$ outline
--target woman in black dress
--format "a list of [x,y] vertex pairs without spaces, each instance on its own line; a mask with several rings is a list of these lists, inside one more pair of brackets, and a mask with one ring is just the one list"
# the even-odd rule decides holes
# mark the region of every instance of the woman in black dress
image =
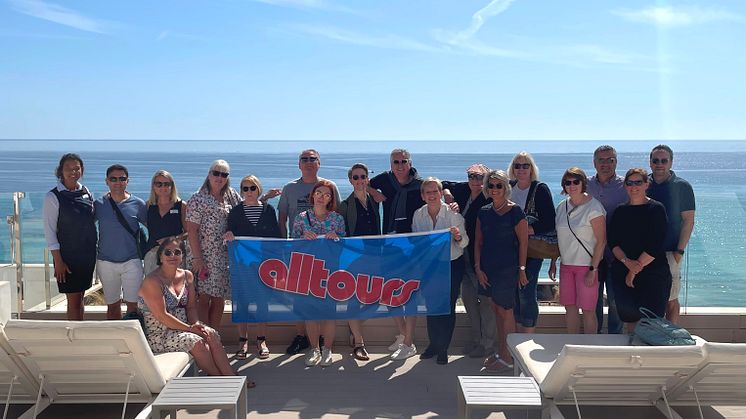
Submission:
[[86,187],[79,182],[84,172],[84,163],[78,154],[70,153],[63,155],[55,172],[58,182],[57,186],[47,193],[43,206],[44,228],[47,245],[53,256],[55,275],[60,293],[66,294],[67,302],[67,319],[72,320],[82,320],[84,312],[83,297],[85,291],[91,286],[93,273],[96,261],[97,232],[95,227],[93,197]]
[[617,308],[621,320],[627,323],[628,330],[632,332],[641,315],[638,309],[645,307],[660,316],[664,316],[672,282],[671,275],[663,247],[667,226],[667,219],[665,209],[662,204],[647,197],[646,192],[649,185],[647,172],[640,168],[632,168],[625,175],[625,188],[629,197],[629,203],[617,207],[609,225],[608,243],[615,257],[612,267],[612,276]]
[[151,182],[151,191],[147,203],[148,249],[144,259],[144,272],[146,276],[158,267],[156,253],[161,240],[168,237],[185,237],[185,230],[186,204],[179,197],[173,176],[166,170],[158,170],[153,176]]

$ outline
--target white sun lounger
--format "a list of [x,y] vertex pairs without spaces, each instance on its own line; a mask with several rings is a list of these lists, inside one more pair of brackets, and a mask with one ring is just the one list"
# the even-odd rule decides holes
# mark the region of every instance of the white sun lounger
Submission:
[[679,386],[699,369],[705,358],[703,347],[704,342],[700,340],[698,345],[670,347],[629,346],[629,336],[621,335],[516,334],[508,336],[508,345],[514,357],[517,371],[532,377],[537,381],[545,401],[544,417],[563,417],[555,405],[575,405],[580,417],[580,405],[635,406],[655,406],[669,417],[678,417],[666,403],[666,392]]
[[184,375],[191,365],[190,355],[182,352],[153,355],[138,321],[86,321],[78,322],[35,320],[11,320],[4,326],[7,342],[17,358],[36,381],[35,406],[20,417],[34,417],[51,403],[124,403],[123,416],[128,402],[150,403],[171,378]]
[[3,419],[7,417],[9,406],[11,404],[31,404],[35,403],[38,392],[38,383],[31,374],[25,367],[9,344],[4,332],[4,324],[0,322],[0,401],[4,406],[2,416]]

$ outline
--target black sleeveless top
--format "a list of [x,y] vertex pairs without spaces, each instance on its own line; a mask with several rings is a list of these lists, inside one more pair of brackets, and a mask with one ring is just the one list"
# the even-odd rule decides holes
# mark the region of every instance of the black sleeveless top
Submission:
[[51,191],[58,198],[59,206],[57,224],[57,238],[60,245],[60,251],[63,258],[66,262],[95,260],[96,255],[97,235],[94,214],[94,201],[88,190],[84,187],[77,191],[64,190],[60,191],[55,187]]
[[149,206],[147,212],[147,224],[149,236],[147,250],[150,250],[157,245],[157,240],[166,237],[179,235],[183,233],[182,216],[182,201],[175,202],[164,218],[160,216],[158,205],[154,204]]

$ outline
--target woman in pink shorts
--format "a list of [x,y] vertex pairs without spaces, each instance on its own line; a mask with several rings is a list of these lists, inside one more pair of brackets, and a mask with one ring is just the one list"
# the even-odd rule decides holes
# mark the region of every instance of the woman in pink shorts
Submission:
[[[600,202],[586,193],[588,178],[581,168],[572,167],[566,170],[562,178],[562,193],[569,196],[558,205],[556,212],[556,225],[560,254],[560,303],[565,306],[568,333],[580,333],[580,320],[579,307],[583,313],[583,328],[585,333],[595,334],[597,330],[597,322],[595,311],[598,292],[597,269],[602,258],[606,241],[606,231],[605,210]],[[550,278],[554,280],[556,273],[556,261],[552,260],[549,271]]]

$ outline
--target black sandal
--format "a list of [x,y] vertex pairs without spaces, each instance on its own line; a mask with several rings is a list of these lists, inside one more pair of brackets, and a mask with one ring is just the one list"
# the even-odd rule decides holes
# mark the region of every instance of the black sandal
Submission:
[[264,336],[257,336],[256,341],[257,348],[258,352],[258,359],[268,359],[270,354],[269,350],[266,346],[266,337]]
[[235,354],[235,358],[238,359],[243,360],[247,359],[248,355],[248,338],[240,337],[239,340],[239,348],[237,352]]
[[370,359],[369,355],[363,344],[358,344],[353,350],[353,354],[355,358],[356,359],[362,361],[369,361]]

